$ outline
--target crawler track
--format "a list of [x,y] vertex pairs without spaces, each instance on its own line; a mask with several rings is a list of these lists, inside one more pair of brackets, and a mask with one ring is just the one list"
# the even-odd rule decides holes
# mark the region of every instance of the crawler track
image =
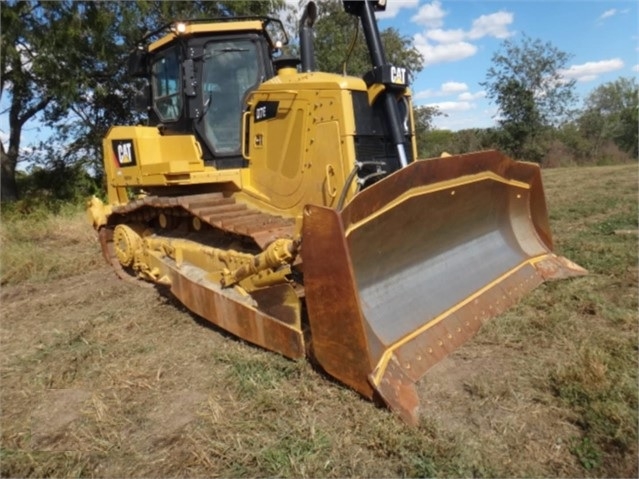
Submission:
[[293,238],[295,234],[295,221],[291,218],[285,218],[251,209],[244,204],[238,203],[234,197],[226,196],[221,192],[167,197],[152,195],[134,200],[124,205],[114,206],[107,226],[100,229],[99,237],[104,258],[113,268],[120,278],[140,284],[151,284],[136,279],[133,275],[124,269],[117,258],[113,245],[113,227],[122,222],[137,222],[151,225],[163,215],[168,228],[184,220],[189,222],[189,228],[193,230],[201,229],[203,225],[208,225],[216,231],[234,236],[246,243],[255,243],[252,249],[261,250],[277,238]]
[[172,197],[154,196],[148,196],[132,201],[125,205],[113,207],[112,219],[116,221],[117,215],[126,215],[130,217],[138,217],[142,220],[149,221],[163,213],[169,218],[182,218],[186,217],[197,218],[196,223],[207,224],[216,229],[251,239],[262,249],[277,238],[293,238],[295,231],[295,221],[291,218],[285,218],[250,209],[247,205],[237,202],[234,197],[226,196],[222,193],[203,194]]
[[[222,193],[213,193],[175,197],[147,196],[113,208],[106,225],[100,229],[99,236],[104,257],[121,279],[151,286],[155,283],[137,279],[135,272],[122,266],[117,256],[113,239],[115,227],[120,224],[142,225],[155,231],[159,237],[187,239],[208,246],[257,254],[275,240],[281,238],[294,238],[296,221],[253,210]],[[243,339],[291,358],[299,358],[305,355],[305,349],[300,317],[303,286],[293,280],[264,286],[252,291],[239,294],[232,288],[223,289],[220,284],[207,276],[209,271],[187,263],[178,265],[173,259],[164,258],[165,265],[164,274],[168,276],[171,293],[193,312]]]

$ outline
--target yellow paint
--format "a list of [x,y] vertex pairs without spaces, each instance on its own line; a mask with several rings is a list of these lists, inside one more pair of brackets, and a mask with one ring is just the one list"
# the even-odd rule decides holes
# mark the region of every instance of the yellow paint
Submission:
[[[263,212],[300,219],[306,204],[334,207],[344,191],[346,204],[357,193],[356,181],[345,186],[346,178],[355,165],[356,159],[354,139],[357,134],[353,106],[353,92],[362,92],[372,101],[385,89],[379,85],[367,86],[361,78],[318,72],[297,73],[290,69],[284,69],[275,77],[263,83],[247,97],[248,112],[243,115],[241,150],[248,163],[248,168],[218,170],[204,164],[200,144],[194,135],[162,135],[156,127],[137,126],[112,128],[103,143],[109,203],[113,205],[128,203],[131,188],[143,190],[148,187],[179,185],[210,185],[209,191],[232,192],[237,200]],[[170,33],[150,46],[151,52],[175,41],[178,35],[209,34],[262,30],[262,21],[241,21],[187,25],[184,33]],[[120,155],[119,163],[113,150],[112,140],[132,140],[135,163],[127,166]],[[255,121],[254,108],[261,101],[278,102],[276,117]],[[416,158],[416,144],[414,140],[410,147]]]
[[[278,110],[276,119],[255,122],[252,116],[248,124],[250,168],[243,172],[243,191],[238,196],[248,202],[256,201],[261,203],[259,207],[271,212],[293,216],[301,216],[304,205],[309,204],[332,206],[338,193],[343,187],[345,180],[344,170],[352,168],[354,161],[354,150],[351,146],[355,130],[351,93],[345,87],[365,87],[363,82],[323,73],[282,75],[264,84],[250,96],[249,104],[254,105],[261,101],[278,102]],[[332,164],[332,174],[327,175],[327,164]]]
[[[104,165],[107,176],[107,191],[110,204],[125,204],[130,200],[126,188],[182,184],[225,183],[233,184],[237,189],[241,188],[242,181],[239,169],[219,170],[213,167],[204,165],[200,144],[193,135],[161,135],[156,127],[136,126],[119,126],[111,128],[103,142]],[[131,166],[120,166],[112,144],[112,140],[130,140],[133,144],[135,164]]]
[[109,205],[105,205],[100,199],[93,195],[86,203],[86,210],[87,216],[94,229],[98,230],[102,226],[106,225],[108,216],[112,213],[112,207]]
[[185,24],[185,30],[181,32],[172,31],[163,37],[150,44],[148,48],[150,53],[172,42],[178,37],[189,36],[194,34],[209,33],[220,33],[244,31],[258,31],[260,32],[264,30],[262,21],[256,20],[250,21],[230,21],[228,22]]
[[[108,202],[110,206],[127,204],[133,198],[130,194],[143,194],[155,187],[164,187],[167,194],[172,193],[171,187],[200,186],[194,192],[221,192],[232,195],[237,203],[243,203],[256,210],[296,219],[296,233],[301,232],[304,205],[310,204],[335,208],[339,197],[344,196],[346,203],[357,193],[356,181],[345,183],[357,160],[355,144],[357,133],[353,100],[353,94],[365,96],[371,105],[385,89],[382,85],[368,85],[360,78],[321,72],[297,73],[295,69],[285,68],[247,95],[246,110],[242,117],[241,148],[247,166],[242,168],[220,169],[204,164],[202,148],[195,134],[161,134],[156,126],[117,126],[112,128],[103,141],[104,161],[107,184]],[[186,24],[183,31],[174,30],[148,46],[151,54],[178,42],[180,37],[225,35],[230,32],[244,33],[264,31],[263,22],[258,20]],[[256,119],[255,110],[259,102],[277,102],[275,117]],[[110,211],[94,207],[92,223],[106,225]],[[181,249],[181,255],[196,258],[207,253],[190,247]],[[416,145],[414,137],[410,149],[416,158]],[[180,194],[188,194],[188,190],[180,188]],[[410,104],[410,94],[406,91],[406,99]],[[260,278],[261,282],[269,282],[270,278]],[[149,263],[145,271],[153,271]]]

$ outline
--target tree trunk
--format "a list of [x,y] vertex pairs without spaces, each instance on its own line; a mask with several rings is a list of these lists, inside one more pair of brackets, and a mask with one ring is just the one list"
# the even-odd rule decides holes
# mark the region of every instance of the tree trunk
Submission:
[[18,194],[15,173],[17,161],[17,157],[11,158],[12,155],[8,154],[5,150],[4,146],[0,141],[0,201],[5,202],[16,201],[18,198]]
[[16,169],[20,152],[20,146],[22,129],[25,123],[48,105],[52,97],[45,97],[25,110],[23,106],[24,102],[14,91],[11,100],[11,105],[9,115],[9,122],[10,130],[8,150],[5,153],[4,145],[1,146],[0,155],[0,168],[1,180],[0,201],[15,201],[19,199],[19,193],[16,180]]
[[19,200],[19,194],[16,179],[16,170],[19,154],[21,138],[22,128],[25,122],[30,116],[23,119],[20,115],[22,108],[20,98],[14,93],[11,99],[11,105],[9,113],[9,123],[10,129],[8,149],[5,153],[4,146],[2,146],[1,167],[1,187],[0,196],[2,202]]

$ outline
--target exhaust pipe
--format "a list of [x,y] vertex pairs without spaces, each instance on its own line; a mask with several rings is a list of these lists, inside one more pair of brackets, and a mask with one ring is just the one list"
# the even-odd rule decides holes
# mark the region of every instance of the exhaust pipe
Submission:
[[[361,22],[370,56],[373,67],[373,77],[376,72],[381,72],[389,66],[386,59],[384,50],[374,13],[375,8],[381,11],[385,9],[385,1],[374,1],[368,0],[362,1],[344,0],[343,4],[346,12],[359,17]],[[402,133],[402,122],[400,118],[399,110],[394,96],[385,91],[383,101],[391,137],[396,146],[396,150],[401,168],[407,167],[408,163],[405,145],[405,139]]]
[[315,61],[313,37],[313,26],[317,18],[317,7],[315,2],[311,1],[307,3],[300,21],[299,28],[300,47],[301,53],[302,72],[310,72],[315,70]]

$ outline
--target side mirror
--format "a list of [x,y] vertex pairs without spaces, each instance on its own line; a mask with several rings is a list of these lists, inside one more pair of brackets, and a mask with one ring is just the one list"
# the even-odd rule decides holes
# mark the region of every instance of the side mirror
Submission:
[[128,62],[128,72],[129,76],[134,77],[146,77],[148,73],[147,70],[147,52],[143,47],[138,47],[129,55]]

